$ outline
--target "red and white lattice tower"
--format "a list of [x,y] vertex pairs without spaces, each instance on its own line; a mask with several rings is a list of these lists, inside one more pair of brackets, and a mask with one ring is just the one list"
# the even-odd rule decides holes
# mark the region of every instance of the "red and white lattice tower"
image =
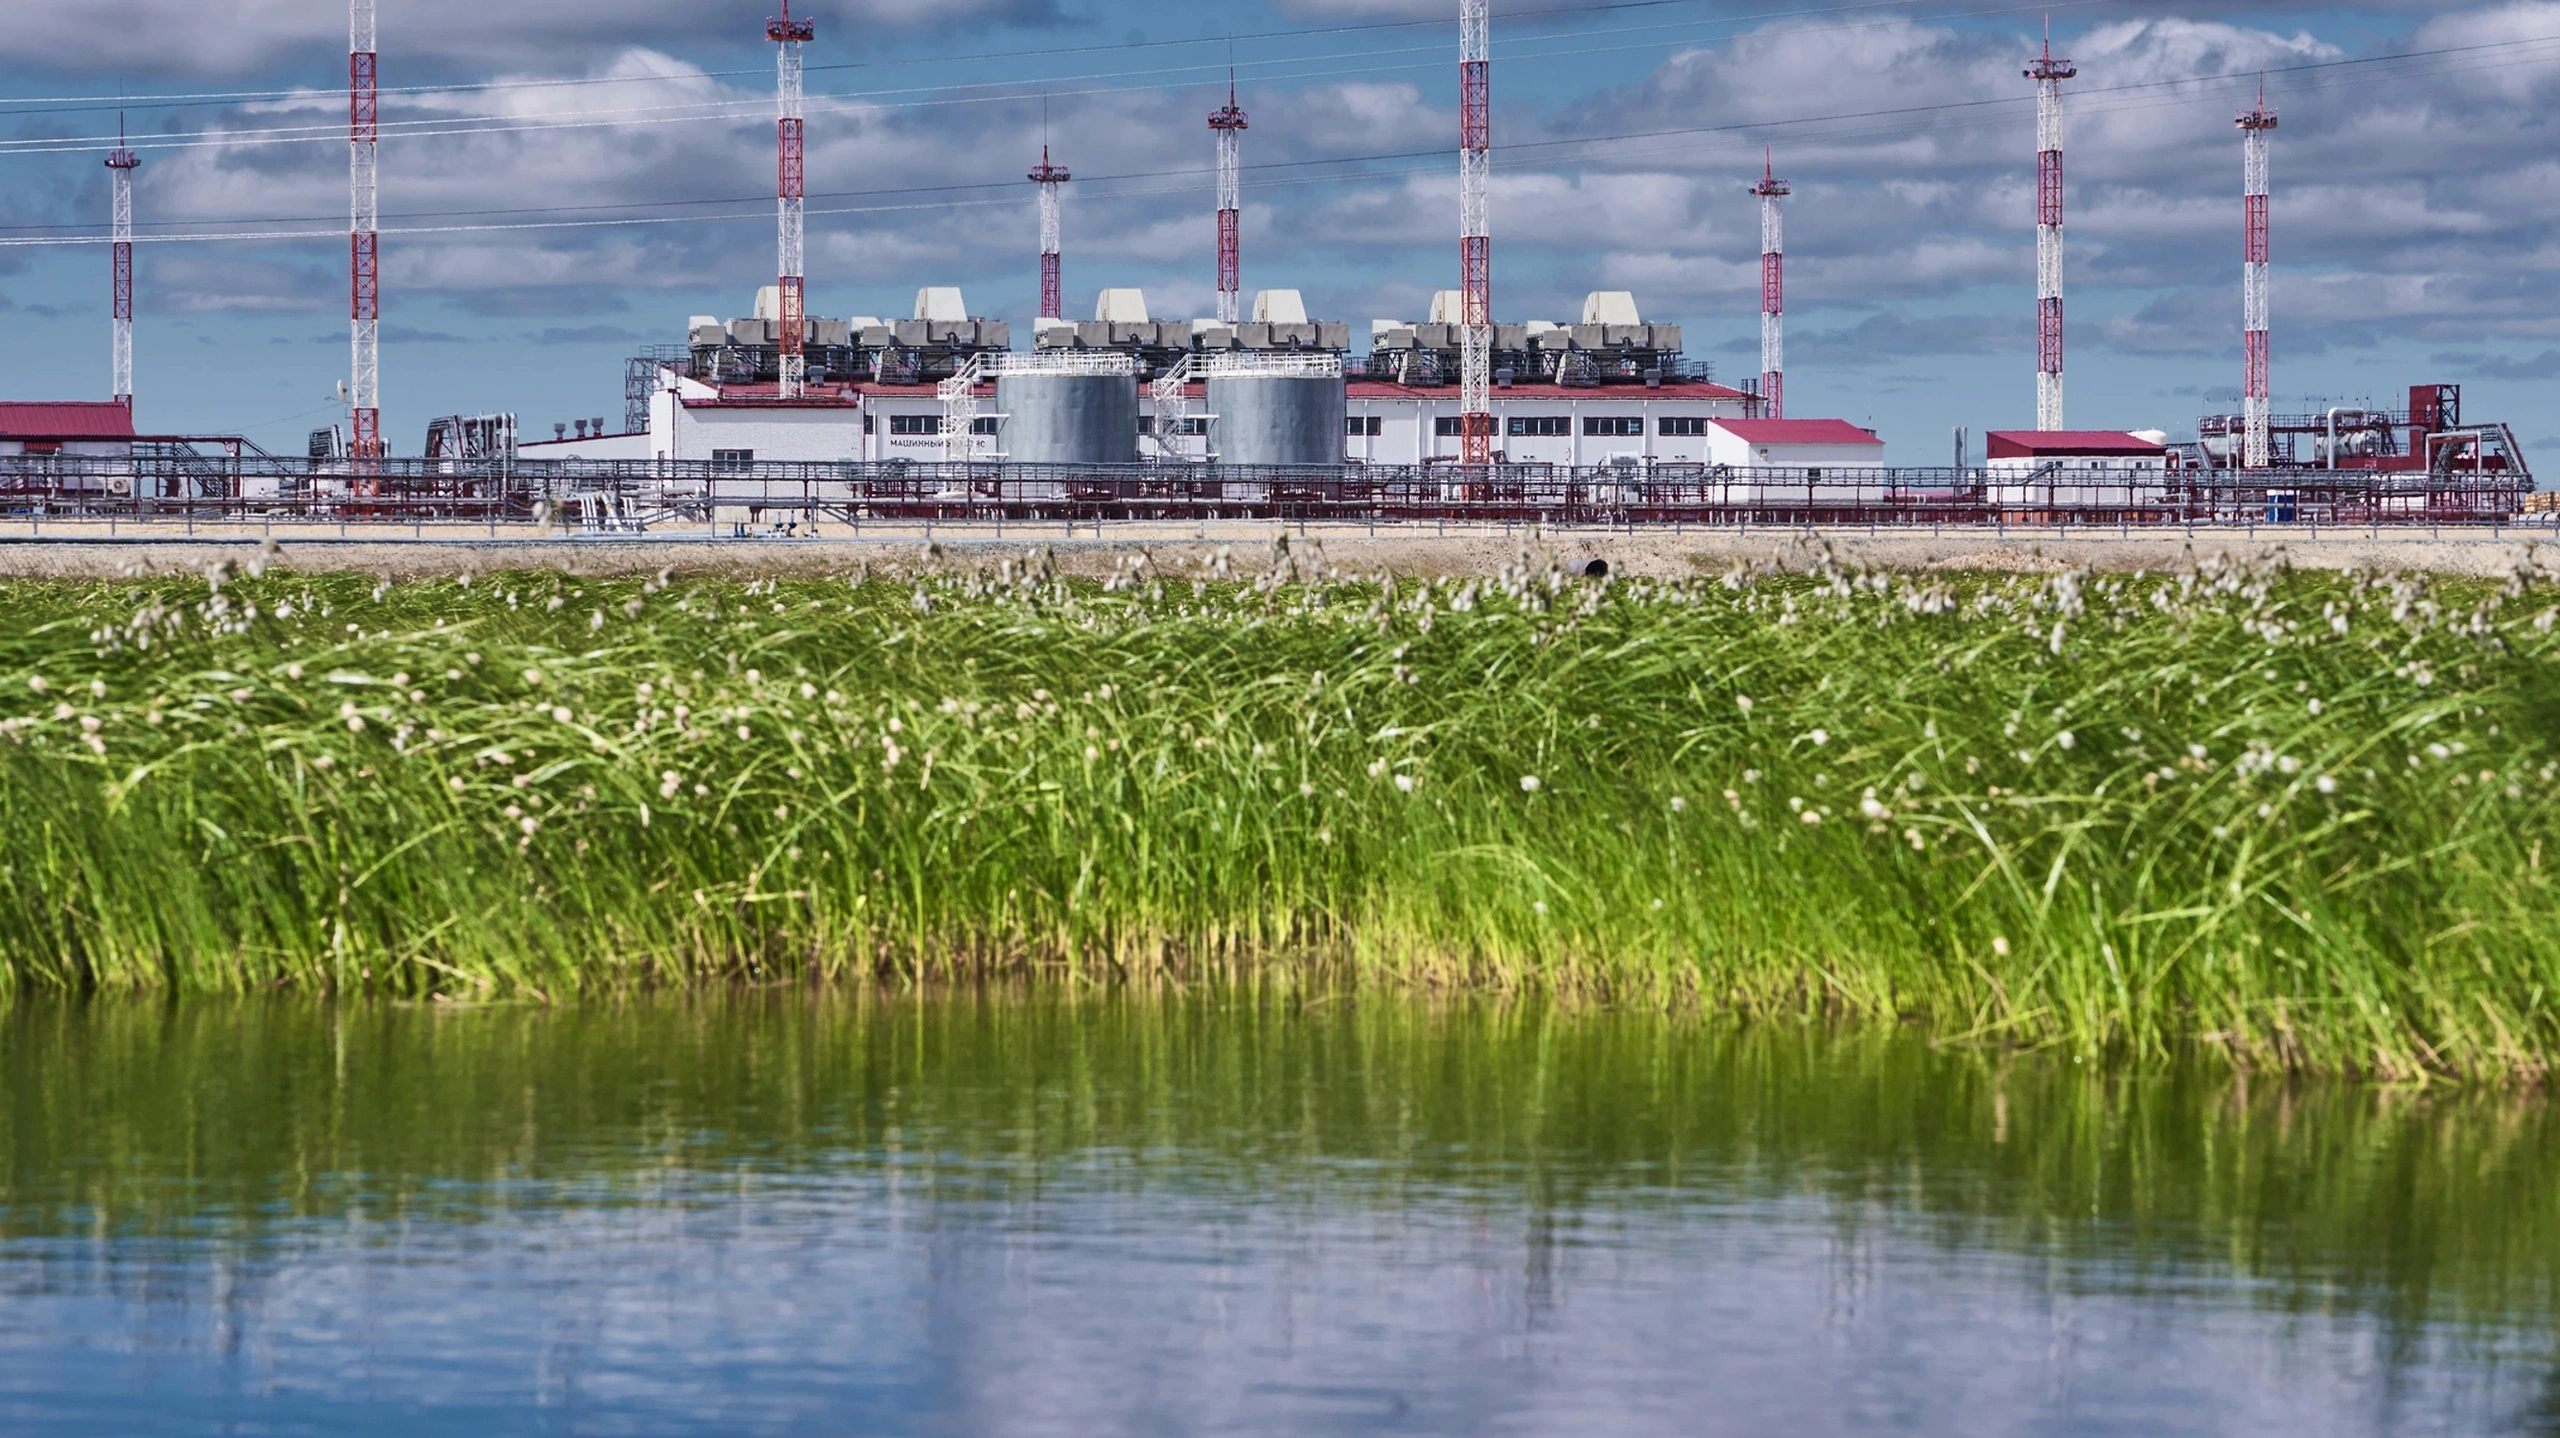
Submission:
[[379,372],[380,286],[376,155],[378,126],[375,0],[350,0],[351,361],[350,450],[355,459],[376,459],[384,456],[379,407]]
[[2250,468],[2265,468],[2271,461],[2270,415],[2271,395],[2270,297],[2269,288],[2270,242],[2269,158],[2271,135],[2278,125],[2278,116],[2265,105],[2263,83],[2256,108],[2236,120],[2244,140],[2244,403],[2246,434],[2243,463]]
[[124,142],[121,118],[118,145],[104,161],[111,173],[112,261],[111,351],[114,400],[130,409],[133,403],[133,297],[134,283],[131,172],[140,165],[138,157]]
[[1489,12],[1487,0],[1460,0],[1460,34],[1461,428],[1464,463],[1473,467],[1491,464],[1495,424],[1490,409],[1492,326],[1489,215],[1490,127],[1489,54]]
[[1249,127],[1246,113],[1237,106],[1232,73],[1228,104],[1208,116],[1208,124],[1216,139],[1218,200],[1217,223],[1217,320],[1231,326],[1240,319],[1240,134]]
[[1039,188],[1040,262],[1040,318],[1062,319],[1061,224],[1059,187],[1072,178],[1067,168],[1051,164],[1048,147],[1044,145],[1040,164],[1027,175]]
[[813,21],[792,19],[785,0],[780,18],[767,21],[766,38],[778,45],[778,249],[780,398],[798,398],[805,390],[804,167],[803,68],[801,46],[815,37]]
[[2038,334],[2037,428],[2048,432],[2064,428],[2064,186],[2062,82],[2076,76],[2076,67],[2051,55],[2049,34],[2040,59],[2023,73],[2037,86],[2038,186],[2037,206]]
[[1784,418],[1784,283],[1782,200],[1792,193],[1789,183],[1774,176],[1773,157],[1764,162],[1764,178],[1750,192],[1762,199],[1762,366],[1761,385],[1766,418]]

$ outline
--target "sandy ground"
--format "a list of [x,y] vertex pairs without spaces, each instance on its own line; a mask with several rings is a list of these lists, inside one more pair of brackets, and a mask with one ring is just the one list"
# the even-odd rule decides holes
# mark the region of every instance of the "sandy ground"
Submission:
[[2503,577],[2525,564],[2560,573],[2560,539],[2552,528],[2321,530],[2300,526],[2194,530],[1993,529],[1988,527],[1610,531],[1341,526],[1285,529],[1267,522],[1093,527],[1061,524],[875,527],[792,538],[709,539],[700,534],[572,535],[549,531],[474,528],[368,531],[363,526],[172,533],[169,528],[49,522],[31,536],[20,522],[0,529],[0,576],[99,579],[201,571],[225,560],[311,571],[350,571],[397,579],[514,569],[554,569],[590,576],[659,572],[752,576],[979,568],[1046,550],[1067,574],[1103,575],[1141,555],[1160,572],[1197,573],[1223,554],[1239,575],[1267,571],[1284,542],[1302,565],[1351,574],[1453,575],[1493,573],[1506,564],[1605,561],[1615,574],[1665,577],[1722,572],[1737,565],[1805,569],[1827,551],[1844,565],[1902,571],[2168,570],[2217,557],[2334,570],[2375,569]]

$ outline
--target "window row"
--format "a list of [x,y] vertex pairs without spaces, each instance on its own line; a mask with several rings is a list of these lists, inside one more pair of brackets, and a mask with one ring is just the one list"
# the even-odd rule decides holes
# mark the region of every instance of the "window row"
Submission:
[[[1574,433],[1571,416],[1515,416],[1507,419],[1506,432],[1512,437],[1568,437]],[[1642,416],[1589,416],[1582,418],[1581,433],[1586,437],[1641,437],[1645,432]],[[1708,432],[1708,417],[1665,417],[1658,420],[1656,432],[1663,437],[1703,438]],[[1347,432],[1353,437],[1380,435],[1380,416],[1352,417]],[[1434,432],[1437,437],[1450,438],[1462,435],[1460,418],[1453,416],[1435,417]]]
[[[938,436],[941,432],[941,416],[929,414],[890,414],[888,418],[892,436]],[[983,436],[999,433],[999,421],[994,415],[973,418],[971,433]],[[875,416],[866,414],[864,418],[864,433],[875,433]]]

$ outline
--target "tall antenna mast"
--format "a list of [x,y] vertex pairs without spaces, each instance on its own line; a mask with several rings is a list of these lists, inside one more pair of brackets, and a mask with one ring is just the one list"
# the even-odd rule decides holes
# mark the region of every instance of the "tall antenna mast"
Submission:
[[104,162],[111,173],[112,212],[112,378],[114,399],[130,410],[133,404],[133,324],[134,300],[132,172],[139,164],[138,156],[125,144],[123,116],[119,117],[119,143]]
[[2076,66],[2051,56],[2049,27],[2040,59],[2023,73],[2037,86],[2038,202],[2037,222],[2039,359],[2037,388],[2038,430],[2055,431],[2064,428],[2064,303],[2064,186],[2062,82],[2076,76]]
[[1489,12],[1487,0],[1460,0],[1460,104],[1461,358],[1461,407],[1462,461],[1469,466],[1488,466],[1492,460],[1494,432],[1490,403],[1492,316],[1490,293],[1489,177],[1490,157]]
[[2236,119],[2244,141],[2244,404],[2246,431],[2243,464],[2250,469],[2263,468],[2271,463],[2270,232],[2269,161],[2272,132],[2278,127],[2278,116],[2266,107],[2262,77],[2257,107]]
[[376,151],[378,127],[375,0],[350,0],[351,359],[350,436],[352,458],[375,459],[384,456],[379,407],[379,361],[380,293]]
[[1792,193],[1789,183],[1774,176],[1773,153],[1764,160],[1764,179],[1750,192],[1762,199],[1762,366],[1761,387],[1766,418],[1784,418],[1784,341],[1783,224],[1781,201]]
[[1248,128],[1247,114],[1236,105],[1234,76],[1231,70],[1229,103],[1208,116],[1208,125],[1216,136],[1218,197],[1217,318],[1220,323],[1233,326],[1240,318],[1240,133]]
[[1048,146],[1044,142],[1040,164],[1027,175],[1038,187],[1041,263],[1040,318],[1062,319],[1061,224],[1059,187],[1072,178],[1067,168],[1051,164]]
[[785,0],[780,18],[767,21],[766,38],[778,44],[778,227],[780,398],[798,398],[805,391],[805,288],[803,256],[804,165],[803,66],[801,46],[815,37],[813,21],[791,19]]

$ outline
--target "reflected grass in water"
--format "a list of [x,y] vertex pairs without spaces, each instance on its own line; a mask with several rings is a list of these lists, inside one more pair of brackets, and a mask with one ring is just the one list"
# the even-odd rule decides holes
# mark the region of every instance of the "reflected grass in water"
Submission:
[[1848,1237],[1872,1221],[1944,1246],[2053,1262],[2119,1292],[2184,1291],[2202,1275],[2278,1311],[2366,1311],[2399,1331],[2560,1311],[2560,1123],[2541,1100],[2244,1077],[2216,1064],[2113,1073],[2051,1057],[1994,1057],[1934,1048],[1904,1030],[1692,1021],[1521,1004],[1362,1001],[1306,1006],[1246,990],[1181,994],[720,994],[559,1007],[261,1001],[19,1003],[0,1018],[0,1239],[185,1237],[254,1246],[300,1221],[499,1225],[552,1205],[668,1203],[697,1185],[784,1189],[815,1174],[893,1174],[919,1222],[959,1222],[988,1206],[1026,1212],[1067,1191],[1194,1199],[1296,1197],[1385,1213],[1444,1205],[1524,1206],[1561,1219],[1813,1200]]

